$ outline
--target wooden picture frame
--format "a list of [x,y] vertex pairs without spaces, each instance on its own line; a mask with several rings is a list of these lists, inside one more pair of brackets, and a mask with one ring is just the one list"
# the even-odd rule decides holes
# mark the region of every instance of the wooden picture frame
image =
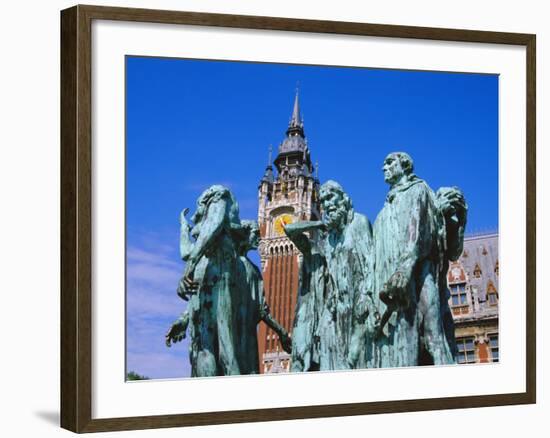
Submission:
[[[535,75],[536,35],[526,34],[341,22],[265,17],[88,6],[76,6],[61,12],[61,426],[75,433],[265,421],[448,409],[536,403],[536,163],[535,142],[536,80]],[[106,20],[301,32],[494,44],[522,46],[526,48],[526,140],[526,260],[526,392],[519,393],[325,405],[184,414],[92,419],[92,199],[92,97],[91,82],[92,60],[92,20]]]

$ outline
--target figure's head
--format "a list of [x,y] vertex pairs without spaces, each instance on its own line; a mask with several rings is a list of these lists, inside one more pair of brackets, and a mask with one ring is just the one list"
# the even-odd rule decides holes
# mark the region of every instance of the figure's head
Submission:
[[226,223],[233,228],[238,228],[240,225],[239,212],[238,205],[233,195],[228,188],[221,185],[212,185],[201,194],[197,200],[196,210],[190,220],[195,224],[191,234],[193,237],[197,237],[202,228],[202,223],[211,219],[208,214],[211,205],[216,204],[220,202],[224,202],[223,210],[219,210],[217,214],[223,214],[225,218]]
[[196,205],[196,210],[191,218],[194,223],[199,223],[204,217],[213,198],[219,198],[223,196],[227,190],[226,188],[220,185],[212,185],[201,193],[197,200]]
[[204,217],[210,205],[224,198],[228,203],[228,209],[231,210],[236,208],[237,215],[238,217],[238,206],[231,192],[227,187],[220,185],[213,185],[204,190],[197,200],[196,210],[191,219],[194,223],[200,222]]
[[384,178],[385,182],[393,186],[404,178],[413,173],[413,160],[406,152],[395,152],[389,154],[384,161],[382,169],[384,173]]
[[330,228],[337,228],[344,224],[349,212],[352,208],[352,203],[348,195],[344,191],[341,185],[334,181],[330,180],[322,185],[320,189],[320,198],[321,206],[325,219],[326,224]]

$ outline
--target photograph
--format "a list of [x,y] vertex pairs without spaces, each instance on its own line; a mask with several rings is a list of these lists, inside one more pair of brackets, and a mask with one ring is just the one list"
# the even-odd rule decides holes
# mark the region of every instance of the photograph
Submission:
[[324,372],[429,366],[499,366],[499,75],[467,72],[430,71],[125,55],[125,267],[126,337],[126,381],[309,372]]

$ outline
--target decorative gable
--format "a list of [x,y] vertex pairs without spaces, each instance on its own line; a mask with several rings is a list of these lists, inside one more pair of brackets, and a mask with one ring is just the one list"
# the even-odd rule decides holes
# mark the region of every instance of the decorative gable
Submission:
[[473,274],[475,278],[481,278],[482,274],[482,271],[478,263],[477,262],[474,268]]
[[460,283],[466,283],[466,273],[464,268],[460,262],[451,262],[448,272],[447,279],[449,284]]

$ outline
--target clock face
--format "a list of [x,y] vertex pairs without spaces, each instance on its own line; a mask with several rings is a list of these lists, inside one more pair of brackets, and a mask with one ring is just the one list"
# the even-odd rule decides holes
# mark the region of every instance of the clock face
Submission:
[[284,230],[284,226],[293,222],[293,219],[291,215],[287,214],[283,214],[281,215],[276,217],[274,221],[274,228],[277,235],[283,235],[285,234]]

